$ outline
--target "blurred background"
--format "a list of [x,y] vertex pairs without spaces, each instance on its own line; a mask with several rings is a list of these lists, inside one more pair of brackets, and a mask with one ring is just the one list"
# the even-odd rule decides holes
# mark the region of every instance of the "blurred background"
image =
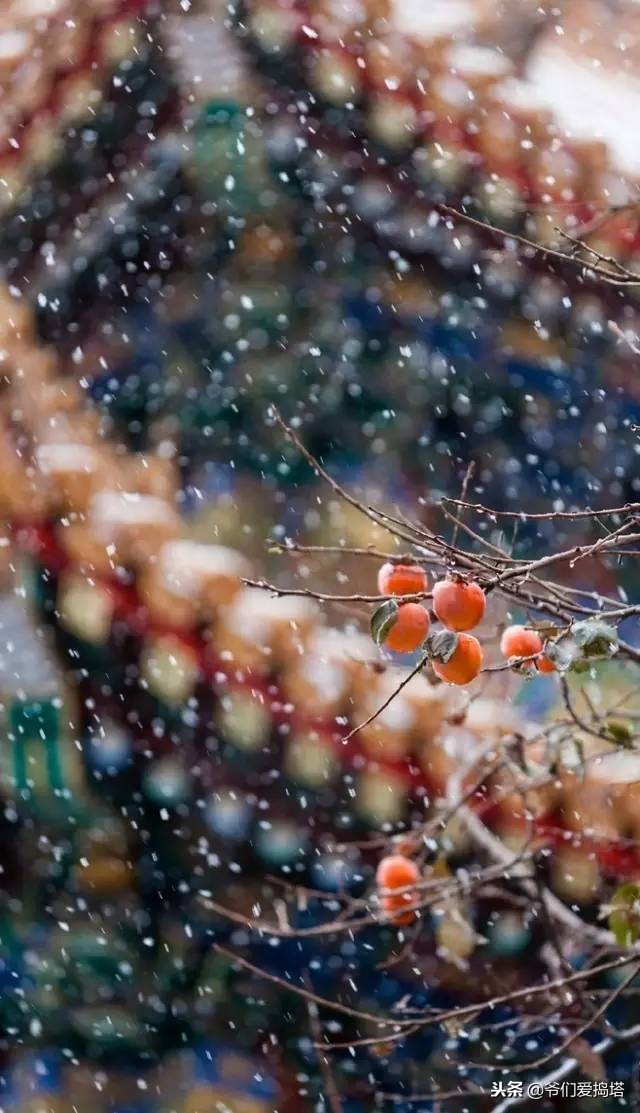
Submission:
[[[242,584],[243,577],[374,592],[376,564],[339,550],[389,547],[389,539],[327,490],[268,415],[273,402],[337,479],[364,499],[432,523],[428,500],[459,493],[468,465],[474,461],[473,501],[510,510],[609,506],[639,500],[638,288],[628,278],[640,269],[639,183],[640,7],[632,0],[248,0],[12,0],[0,11],[0,631],[0,981],[0,1109],[32,1113],[291,1113],[330,1109],[301,999],[232,960],[229,949],[281,979],[374,1005],[397,999],[418,978],[426,1003],[464,1000],[479,976],[504,986],[536,975],[535,931],[522,910],[479,904],[472,912],[480,954],[443,917],[411,962],[380,972],[392,928],[336,943],[266,942],[250,923],[296,881],[311,890],[298,923],[315,923],[314,893],[365,892],[376,864],[359,840],[392,834],[425,813],[466,745],[554,711],[556,681],[493,678],[461,727],[450,696],[420,683],[347,750],[339,745],[346,723],[361,721],[390,689],[358,613],[338,608],[326,615],[308,598],[278,599]],[[548,855],[551,884],[593,917],[606,876],[638,876],[640,824],[634,785],[614,799],[570,786],[553,819],[564,836]],[[402,1102],[407,1085],[450,1084],[464,1040],[423,1035],[400,1055],[386,1051],[338,1062],[344,1113],[435,1110],[433,1102]],[[508,535],[485,518],[484,534],[527,555],[580,539],[579,527],[518,523]],[[593,558],[573,574],[577,590],[632,594],[636,582]],[[332,559],[279,552],[289,541],[336,546]],[[462,864],[471,851],[452,823],[446,853]],[[587,855],[579,838],[595,819],[608,838]],[[506,840],[522,831],[505,808],[495,820]],[[625,1079],[633,1073],[632,1053],[615,1067]],[[623,1108],[585,1099],[575,1109]],[[494,632],[505,616],[493,609],[487,621]]]

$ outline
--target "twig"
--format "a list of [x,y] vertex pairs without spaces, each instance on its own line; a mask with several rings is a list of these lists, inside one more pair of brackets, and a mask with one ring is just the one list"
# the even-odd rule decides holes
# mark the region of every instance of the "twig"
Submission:
[[353,737],[380,716],[404,688],[421,670],[429,660],[428,656],[424,656],[404,678],[378,708],[365,720],[352,729],[347,735],[342,738],[342,742],[346,744]]
[[294,430],[285,422],[277,408],[272,405],[269,410],[270,415],[286,436],[291,441],[307,462],[314,472],[322,478],[340,498],[367,517],[375,524],[403,540],[413,543],[413,537],[390,526],[382,520],[385,516],[380,513],[368,507],[338,483],[307,448]]
[[614,321],[610,320],[608,323],[609,330],[620,340],[628,346],[635,355],[640,356],[640,345],[639,345],[631,340],[626,332]]
[[[318,1005],[313,1001],[308,999],[306,1003],[310,1029],[314,1045],[318,1053],[317,1057],[321,1075],[324,1083],[325,1097],[331,1113],[342,1113],[342,1104],[334,1075],[329,1059],[321,1050],[322,1038],[322,1031],[319,1019]],[[311,988],[308,974],[305,974],[305,987],[309,992]]]
[[[568,1036],[562,1044],[532,1063],[510,1066],[510,1073],[520,1073],[537,1070],[559,1056],[571,1049],[571,1045],[599,1020],[604,1016],[606,1012],[637,976],[640,969],[640,964],[636,964],[624,979],[622,983],[611,991],[599,1007],[577,1029]],[[499,1069],[504,1071],[503,1064]]]
[[[564,1061],[562,1065],[540,1078],[535,1080],[539,1088],[538,1095],[551,1085],[560,1081],[572,1074],[579,1065],[577,1058],[572,1057]],[[592,1050],[597,1054],[602,1054],[612,1048],[615,1044],[636,1039],[640,1034],[640,1024],[639,1024],[618,1033],[614,1036],[608,1036],[603,1039],[593,1046]],[[522,1094],[507,1097],[502,1101],[493,1107],[491,1113],[506,1113],[507,1110],[530,1100],[526,1085]]]
[[[507,993],[495,996],[483,1001],[446,1010],[439,1010],[423,1018],[420,1022],[421,1029],[453,1019],[460,1020],[469,1017],[474,1017],[487,1010],[546,994],[556,990],[562,990],[569,986],[595,978],[601,973],[622,968],[633,960],[633,955],[626,955],[558,978],[513,990]],[[370,1046],[385,1042],[396,1042],[406,1037],[407,1032],[404,1028],[401,1032],[375,1037],[337,1042],[328,1045],[332,1050],[362,1046]],[[287,988],[297,992],[297,987],[286,983]]]
[[[434,208],[454,219],[460,220],[493,236],[516,243],[535,253],[570,266],[581,271],[590,273],[607,284],[615,286],[640,286],[640,276],[620,266],[619,273],[613,273],[597,258],[598,253],[591,249],[592,254],[597,257],[592,264],[578,258],[574,253],[543,245],[515,232],[509,232],[495,226],[479,218],[473,217],[462,209],[457,209],[440,202],[434,202]],[[586,250],[590,250],[588,245],[580,243]]]
[[589,509],[570,511],[558,511],[536,512],[501,510],[488,507],[480,503],[469,503],[455,497],[442,496],[444,501],[463,506],[478,513],[486,514],[496,518],[502,517],[518,519],[522,521],[537,520],[553,520],[557,519],[570,520],[578,520],[588,518],[593,518],[596,514],[602,516],[611,516],[623,514],[640,514],[640,502],[630,503],[611,508],[595,510]]
[[[467,467],[462,484],[461,493],[461,499],[462,501],[466,500],[468,487],[475,471],[475,462],[471,460]],[[452,539],[452,546],[456,547],[457,543],[458,532],[460,524],[460,519],[462,515],[462,507],[453,530]]]
[[[309,588],[290,588],[280,587],[264,580],[255,580],[248,578],[242,578],[241,582],[246,586],[260,589],[268,592],[275,597],[303,597],[329,603],[359,602],[364,603],[381,603],[398,597],[389,595],[339,594],[333,594],[319,591]],[[432,592],[421,592],[402,596],[402,602],[421,601],[432,597]]]
[[398,1028],[404,1027],[410,1027],[416,1022],[381,1016],[377,1016],[368,1012],[352,1008],[334,1000],[327,999],[304,987],[295,984],[255,965],[243,957],[216,943],[212,943],[212,949],[230,961],[241,966],[257,976],[273,983],[286,990],[295,994],[316,1005],[367,1023]]

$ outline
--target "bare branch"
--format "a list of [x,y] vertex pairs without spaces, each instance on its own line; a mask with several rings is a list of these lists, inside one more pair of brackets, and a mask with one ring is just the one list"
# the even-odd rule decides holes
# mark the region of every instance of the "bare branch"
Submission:
[[422,669],[428,661],[428,657],[424,655],[399,683],[397,686],[379,707],[365,720],[352,729],[347,735],[343,737],[342,742],[347,743],[354,736],[380,716],[406,686]]

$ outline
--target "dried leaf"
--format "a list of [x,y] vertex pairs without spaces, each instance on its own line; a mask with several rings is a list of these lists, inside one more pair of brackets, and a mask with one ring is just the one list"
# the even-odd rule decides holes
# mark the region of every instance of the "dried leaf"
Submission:
[[578,1038],[569,1045],[568,1050],[571,1055],[577,1062],[582,1072],[585,1076],[594,1080],[604,1080],[606,1077],[606,1072],[602,1056],[592,1048],[585,1038]]
[[472,1026],[476,1018],[481,1014],[482,1010],[480,1009],[472,1014],[465,1014],[463,1018],[459,1019],[452,1017],[443,1022],[442,1026],[449,1036],[453,1038],[457,1037],[462,1033],[468,1032]]
[[610,906],[611,910],[608,919],[608,925],[620,946],[628,946],[636,942],[640,937],[640,883],[630,882],[621,886],[614,894]]
[[440,853],[433,863],[430,871],[433,878],[440,878],[444,879],[449,878],[452,876],[450,868],[445,854]]

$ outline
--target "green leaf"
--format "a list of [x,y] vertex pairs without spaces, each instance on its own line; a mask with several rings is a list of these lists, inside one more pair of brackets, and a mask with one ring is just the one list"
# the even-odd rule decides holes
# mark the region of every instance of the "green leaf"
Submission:
[[625,748],[629,748],[634,737],[634,735],[627,723],[619,720],[608,720],[605,725],[606,731],[613,740]]
[[621,946],[628,946],[636,942],[640,937],[640,884],[633,882],[623,884],[614,894],[611,903],[611,909],[608,919],[608,925],[615,937],[617,943]]
[[385,642],[387,636],[394,625],[397,619],[399,607],[395,600],[391,599],[386,601],[378,607],[371,617],[370,625],[371,635],[376,644],[381,645]]
[[455,651],[458,644],[458,636],[455,632],[447,630],[439,630],[430,635],[425,642],[425,648],[429,657],[445,664],[450,661]]
[[551,641],[546,642],[544,646],[544,655],[555,665],[557,672],[566,672],[571,668],[574,662],[576,654],[576,648],[574,643],[570,639],[565,639],[559,642]]
[[588,673],[591,667],[588,660],[579,657],[574,659],[570,667],[570,671],[579,674]]
[[576,644],[582,651],[584,657],[590,658],[597,657],[610,657],[617,653],[619,646],[618,632],[615,628],[605,623],[595,619],[590,619],[574,624],[571,631]]

